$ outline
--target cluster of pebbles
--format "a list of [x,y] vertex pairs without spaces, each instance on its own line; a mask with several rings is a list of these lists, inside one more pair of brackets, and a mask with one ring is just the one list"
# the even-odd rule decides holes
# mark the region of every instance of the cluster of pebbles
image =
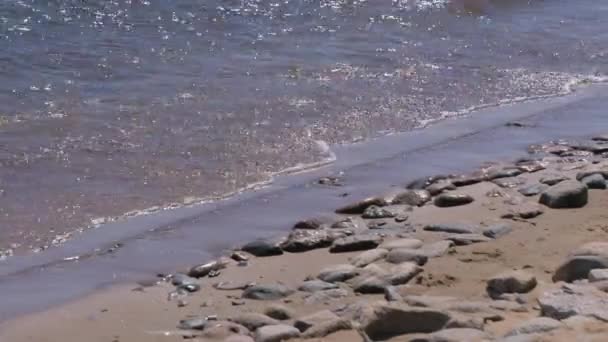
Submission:
[[[177,327],[190,333],[189,338],[207,340],[274,342],[292,340],[349,341],[534,341],[559,340],[559,336],[584,337],[585,341],[608,341],[608,285],[608,240],[589,242],[572,251],[552,273],[552,281],[542,284],[528,267],[497,269],[494,276],[484,279],[486,292],[477,300],[408,291],[411,286],[445,284],[458,279],[426,275],[425,265],[458,253],[459,249],[500,240],[512,234],[517,223],[535,224],[534,220],[553,211],[577,210],[588,205],[591,191],[606,189],[608,176],[608,136],[600,136],[584,142],[570,143],[561,141],[530,147],[530,156],[509,164],[493,164],[466,175],[438,175],[417,180],[383,195],[354,202],[336,210],[334,215],[297,222],[289,235],[278,240],[259,240],[248,243],[216,260],[168,277],[176,289],[168,297],[184,307],[191,296],[230,296],[233,313],[184,318]],[[254,260],[259,263],[290,254],[306,255],[321,248],[331,255],[345,255],[343,264],[320,264],[316,274],[303,274],[294,287],[292,278],[281,281],[234,281],[222,279],[222,273],[231,268],[249,268]],[[497,216],[490,222],[449,222],[442,213],[453,213],[481,203]],[[498,333],[486,327],[504,321],[507,317],[513,322],[508,330]],[[313,313],[297,314],[303,306],[319,304],[326,307]],[[415,220],[417,212],[427,211],[426,224]],[[212,288],[201,290],[201,284],[209,284]],[[500,198],[500,205],[487,204]]]

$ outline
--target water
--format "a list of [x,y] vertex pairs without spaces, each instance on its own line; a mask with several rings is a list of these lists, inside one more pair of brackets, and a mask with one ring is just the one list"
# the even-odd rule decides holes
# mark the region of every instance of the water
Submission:
[[479,106],[566,93],[574,85],[600,79],[608,73],[608,2],[595,0],[491,1],[474,13],[464,13],[446,1],[264,0],[151,0],[93,1],[65,0],[0,0],[0,249],[18,254],[33,249],[38,251],[69,238],[71,234],[100,221],[99,217],[113,217],[135,210],[218,197],[271,178],[277,171],[321,162],[333,156],[325,147],[418,128]]

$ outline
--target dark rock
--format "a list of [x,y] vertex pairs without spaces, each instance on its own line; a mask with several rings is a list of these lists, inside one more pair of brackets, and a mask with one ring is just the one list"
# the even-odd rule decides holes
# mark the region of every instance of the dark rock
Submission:
[[375,294],[384,293],[385,289],[389,284],[387,280],[383,277],[373,276],[367,276],[357,280],[353,282],[352,287],[356,293],[369,294]]
[[351,261],[352,264],[357,267],[364,267],[374,262],[384,258],[388,254],[388,250],[381,248],[377,248],[375,249],[366,251],[352,258]]
[[214,271],[218,271],[225,268],[228,265],[228,261],[224,259],[214,261],[204,264],[195,266],[190,269],[188,273],[189,277],[199,278],[207,276],[210,273]]
[[600,174],[595,174],[586,177],[581,180],[581,184],[582,183],[588,187],[586,188],[593,189],[600,189],[602,190],[607,188],[606,181],[602,175]]
[[477,243],[488,242],[493,240],[481,234],[455,234],[450,236],[446,237],[447,240],[453,241],[455,245],[460,246],[464,246],[473,244]]
[[593,137],[592,140],[595,141],[604,142],[608,142],[608,135],[606,134],[602,134],[604,135],[598,135]]
[[288,296],[294,293],[295,291],[284,285],[279,283],[274,284],[256,285],[246,288],[243,293],[242,297],[247,299],[264,300],[274,300],[283,298]]
[[423,206],[426,202],[430,201],[431,197],[429,192],[425,190],[407,190],[398,194],[392,199],[392,204],[401,204],[415,206]]
[[368,308],[364,311],[360,320],[363,331],[373,340],[385,340],[395,336],[406,334],[419,333],[428,333],[437,331],[442,329],[450,319],[449,315],[440,311],[417,308],[413,308],[391,304],[377,304]]
[[439,181],[428,186],[426,189],[430,194],[431,196],[435,196],[446,191],[456,190],[457,188],[451,181],[445,180],[443,181]]
[[569,180],[569,178],[563,175],[562,175],[556,174],[558,175],[548,175],[540,179],[540,183],[543,184],[551,186],[555,185],[564,181]]
[[283,254],[283,250],[275,244],[270,242],[261,240],[257,240],[249,243],[241,247],[241,250],[251,254],[258,257],[274,256]]
[[294,225],[293,229],[307,229],[314,230],[326,228],[330,226],[334,222],[335,218],[331,217],[319,217],[315,218],[307,219],[299,221]]
[[517,178],[500,178],[492,180],[492,182],[502,188],[510,189],[511,188],[515,188],[525,183],[525,179]]
[[539,202],[551,208],[559,209],[560,208],[579,208],[585,206],[588,200],[588,190],[586,186],[577,181],[563,181],[558,184],[553,186],[542,193]]
[[399,264],[405,262],[413,262],[421,266],[425,264],[428,260],[428,258],[422,251],[418,249],[413,249],[401,248],[392,250],[388,253],[386,257],[386,261],[390,263]]
[[534,196],[539,194],[547,189],[549,187],[545,184],[531,184],[533,185],[528,185],[518,188],[518,192],[525,196],[529,197],[530,196]]
[[560,265],[553,276],[553,282],[562,281],[571,282],[580,279],[584,279],[588,278],[589,272],[594,269],[608,268],[608,242],[590,242],[578,248],[571,253],[565,262]]
[[285,251],[293,253],[309,251],[314,249],[325,248],[330,246],[336,238],[341,236],[341,234],[324,230],[307,230],[299,229],[291,232],[283,243],[279,246]]
[[317,278],[326,282],[332,283],[337,282],[343,282],[354,277],[359,275],[360,270],[355,267],[356,266],[346,264],[339,265],[329,266],[321,270],[317,277]]
[[457,187],[461,187],[476,184],[486,180],[486,177],[483,175],[472,175],[468,176],[462,176],[455,178],[451,179],[452,184],[453,184]]
[[377,197],[371,197],[352,204],[346,206],[336,210],[336,213],[341,214],[361,214],[369,207],[373,205],[380,207],[388,205],[385,199]]
[[473,202],[475,200],[471,196],[466,194],[452,193],[445,193],[440,195],[435,198],[434,203],[437,207],[451,207],[465,205]]
[[599,154],[601,153],[608,152],[608,144],[604,144],[596,142],[584,142],[571,144],[571,147],[577,150],[589,151],[595,154]]
[[336,239],[330,248],[330,253],[336,253],[347,252],[360,251],[372,249],[376,248],[382,241],[381,237],[373,235],[359,235]]
[[278,304],[273,304],[269,306],[264,310],[264,314],[274,319],[282,321],[283,320],[288,320],[294,317],[294,315],[293,311],[286,307],[282,305]]
[[228,320],[230,321],[239,324],[245,327],[251,331],[254,331],[262,326],[273,325],[279,324],[279,321],[262,314],[250,312],[251,313],[242,313]]
[[407,189],[418,190],[422,190],[438,181],[444,180],[449,178],[449,176],[445,175],[437,175],[435,176],[419,178],[409,183],[406,187]]
[[576,178],[579,181],[590,176],[598,174],[602,176],[604,179],[608,179],[608,170],[604,170],[596,169],[597,170],[592,170],[584,171],[577,173]]
[[462,223],[452,223],[450,224],[433,224],[425,226],[424,229],[426,231],[439,232],[443,232],[457,234],[471,234],[478,233],[481,228],[477,225]]
[[488,181],[489,180],[493,180],[501,178],[506,178],[515,177],[521,174],[523,172],[516,168],[504,168],[506,169],[494,170],[489,172],[487,176]]
[[287,325],[269,325],[260,328],[255,331],[255,338],[254,336],[256,342],[279,342],[287,340],[292,338],[296,338],[300,336],[299,330],[294,327]]
[[598,290],[591,286],[565,284],[561,288],[545,292],[538,299],[542,315],[548,317],[561,320],[577,315],[593,317],[602,321],[608,322],[608,294]]
[[383,208],[373,205],[365,209],[365,210],[362,215],[363,218],[368,219],[373,219],[392,218],[396,215],[392,212]]
[[484,229],[482,234],[487,237],[490,238],[495,239],[499,238],[508,234],[512,231],[512,227],[508,224],[504,223],[498,223],[500,224],[495,224],[488,227]]
[[390,276],[388,277],[388,281],[391,285],[395,286],[399,285],[403,285],[407,283],[417,275],[424,270],[415,263],[411,262],[405,262],[395,266],[391,268],[390,272]]
[[529,334],[544,333],[560,328],[563,324],[559,321],[551,318],[545,317],[537,317],[521,323],[508,332],[505,336],[507,337],[512,336]]
[[298,289],[299,291],[308,292],[314,292],[321,291],[339,288],[336,284],[317,279],[313,279],[315,280],[309,280],[302,283]]
[[496,298],[505,293],[525,293],[529,292],[535,288],[537,284],[536,278],[532,275],[524,271],[509,271],[499,274],[488,280],[486,289],[491,298]]

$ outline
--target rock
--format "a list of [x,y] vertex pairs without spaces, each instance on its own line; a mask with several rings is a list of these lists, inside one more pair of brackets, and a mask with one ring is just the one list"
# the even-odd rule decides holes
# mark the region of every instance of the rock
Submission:
[[498,178],[500,179],[496,179],[492,180],[492,182],[502,188],[510,189],[511,188],[515,188],[524,184],[526,180],[525,179],[515,178]]
[[[480,342],[488,340],[488,334],[481,330],[469,328],[452,328],[446,329],[430,334],[424,341],[435,342]],[[411,342],[418,341],[419,340],[414,340]]]
[[595,282],[604,281],[608,280],[608,269],[592,269],[589,273],[588,278],[590,282]]
[[393,301],[399,302],[403,301],[403,298],[398,291],[394,286],[386,286],[384,290],[385,299],[390,302]]
[[387,262],[395,264],[399,264],[405,262],[413,262],[421,266],[425,264],[428,260],[428,256],[424,255],[422,251],[415,249],[400,248],[392,250],[387,254],[386,259]]
[[608,170],[595,169],[593,170],[584,171],[577,173],[576,178],[579,181],[590,176],[598,174],[602,176],[604,179],[608,179]]
[[362,278],[358,279],[352,283],[353,290],[357,293],[368,294],[375,294],[384,293],[386,288],[389,284],[387,280],[383,277],[373,276],[362,277]]
[[203,329],[203,333],[201,335],[202,339],[207,339],[224,340],[230,336],[235,335],[246,335],[250,332],[243,326],[239,324],[233,322],[225,321],[207,321]]
[[402,204],[414,206],[422,206],[432,198],[429,192],[425,190],[407,190],[396,195],[392,200],[391,204]]
[[405,238],[401,239],[399,239],[385,242],[380,245],[380,248],[387,250],[391,250],[399,248],[405,248],[416,249],[422,247],[423,243],[423,242],[417,239]]
[[230,321],[239,324],[245,327],[251,331],[254,331],[262,326],[279,324],[278,321],[265,315],[257,313],[249,312],[251,313],[242,313],[228,320]]
[[228,265],[229,261],[225,259],[216,260],[205,264],[195,266],[190,269],[188,273],[189,277],[199,278],[207,276],[211,272],[220,270],[224,268]]
[[602,190],[607,188],[606,184],[606,180],[604,178],[601,174],[594,174],[581,179],[581,183],[582,183],[588,187],[586,188],[593,189],[600,189]]
[[278,304],[273,304],[265,308],[264,313],[265,315],[274,319],[282,321],[283,320],[288,320],[294,317],[294,314],[292,310],[282,305]]
[[297,222],[293,227],[293,229],[305,229],[314,230],[327,228],[335,221],[335,217],[318,217],[316,218],[306,219]]
[[295,291],[284,285],[279,283],[274,283],[276,284],[257,285],[252,286],[244,290],[242,297],[247,299],[264,300],[274,300],[283,298],[288,296],[294,293]]
[[329,232],[326,230],[307,230],[299,229],[291,232],[283,243],[279,246],[285,251],[293,253],[309,251],[314,249],[325,248],[330,246],[336,238],[340,236],[339,234]]
[[249,261],[250,258],[248,254],[243,252],[237,251],[233,251],[231,254],[231,259],[238,262],[245,262]]
[[207,324],[207,320],[203,318],[190,318],[188,319],[180,320],[178,325],[178,329],[189,330],[202,330],[204,329],[206,324]]
[[355,267],[355,266],[347,264],[341,264],[337,265],[329,266],[321,270],[317,277],[317,278],[326,282],[332,283],[337,282],[343,282],[352,278],[359,275],[360,270]]
[[593,141],[608,142],[608,134],[602,134],[604,135],[599,135],[592,137],[592,139]]
[[450,177],[446,175],[434,175],[436,176],[425,177],[417,179],[409,183],[406,187],[408,189],[417,190],[421,190],[439,181],[448,179]]
[[439,181],[433,184],[429,185],[426,189],[429,193],[431,196],[435,196],[446,191],[456,190],[457,188],[451,181],[445,180],[443,181]]
[[365,221],[361,218],[352,216],[335,222],[331,226],[332,229],[343,229],[347,230],[356,231],[362,230],[367,227],[366,226]]
[[493,180],[503,178],[508,178],[515,177],[521,174],[523,172],[516,168],[505,168],[503,169],[497,170],[493,170],[488,173],[487,178],[489,180]]
[[388,205],[385,199],[377,197],[371,197],[338,209],[337,208],[336,213],[341,214],[362,214],[369,207],[373,205],[380,207]]
[[241,335],[232,335],[223,340],[225,341],[223,342],[254,342],[253,338],[249,337],[251,336]]
[[551,318],[545,317],[537,317],[518,325],[507,333],[505,337],[528,334],[543,333],[560,328],[562,326],[561,322]]
[[218,290],[230,291],[239,290],[243,290],[251,286],[255,285],[255,283],[251,282],[241,281],[243,282],[227,281],[222,281],[224,282],[219,282],[214,284],[213,287]]
[[257,240],[249,243],[241,247],[241,250],[251,254],[258,257],[274,256],[284,254],[281,248],[275,244],[265,241],[261,240]]
[[486,180],[485,176],[481,175],[471,175],[469,176],[462,176],[455,178],[451,179],[451,182],[457,187],[461,187],[476,184]]
[[508,224],[504,223],[498,223],[500,224],[495,224],[488,227],[484,229],[482,234],[487,237],[492,239],[496,239],[506,235],[510,233],[512,231],[512,227]]
[[404,297],[404,301],[409,305],[416,307],[439,308],[445,308],[448,304],[460,300],[456,297],[444,296],[440,296],[418,295],[409,295]]
[[383,259],[387,254],[388,250],[381,248],[378,248],[366,251],[356,256],[351,259],[351,264],[357,267],[364,267],[376,261]]
[[[343,319],[338,318],[333,320],[322,322],[318,324],[307,329],[305,333],[302,334],[302,337],[306,339],[317,338],[323,338],[329,335],[342,330],[348,330],[352,329],[352,325],[350,321]],[[348,339],[347,341],[353,341]]]
[[472,234],[480,232],[480,227],[476,225],[471,224],[457,223],[452,223],[450,224],[433,224],[425,226],[424,229],[426,231],[439,232],[443,232],[457,234]]
[[495,276],[488,280],[486,289],[491,298],[496,298],[502,294],[507,293],[525,293],[529,292],[536,287],[537,281],[534,276],[524,271],[519,270],[517,271],[506,271]]
[[303,282],[301,286],[297,289],[300,291],[307,292],[314,292],[321,291],[339,288],[336,284],[317,279],[313,280],[310,280]]
[[523,203],[509,208],[506,214],[501,215],[501,218],[510,219],[519,219],[517,218],[526,219],[531,219],[543,214],[542,208],[538,205],[534,203]]
[[429,309],[415,308],[393,304],[384,304],[380,303],[368,307],[363,310],[360,319],[361,329],[368,335],[371,340],[385,340],[398,335],[417,333],[431,333],[442,329],[450,319],[449,315],[443,312]]
[[588,190],[586,186],[577,181],[565,181],[553,186],[542,193],[539,202],[551,208],[559,209],[560,208],[579,208],[585,206],[588,200]]
[[548,186],[544,184],[531,184],[533,185],[528,185],[518,188],[518,192],[525,196],[529,197],[530,196],[534,196],[539,194],[544,191],[548,188]]
[[589,272],[594,269],[599,269],[608,268],[608,242],[592,242],[583,245],[572,252],[564,263],[561,264],[556,271],[553,277],[553,282],[562,281],[571,282],[575,280],[588,278]]
[[418,274],[424,270],[415,263],[411,262],[405,262],[391,268],[390,272],[390,276],[387,281],[392,285],[402,285],[407,283]]
[[304,332],[310,328],[321,324],[325,322],[336,320],[340,320],[340,317],[328,310],[322,310],[324,311],[317,312],[313,314],[302,317],[298,319],[294,322],[294,327],[296,327],[300,332]]
[[363,218],[368,219],[377,219],[388,218],[392,218],[396,215],[394,213],[390,211],[378,206],[372,205],[365,209],[365,210],[362,215]]
[[524,161],[517,163],[517,166],[520,171],[525,172],[532,173],[540,171],[545,169],[545,163],[542,162],[537,160],[527,160],[529,161]]
[[559,174],[551,174],[553,175],[548,175],[540,179],[540,183],[545,185],[552,186],[564,181],[569,180],[569,178],[563,175]]
[[445,193],[440,195],[435,198],[434,203],[437,207],[451,207],[465,205],[473,202],[475,200],[471,196],[466,194],[452,193]]
[[347,297],[350,294],[347,290],[339,288],[341,289],[337,289],[321,291],[316,292],[309,295],[304,298],[306,304],[326,303],[336,299]]
[[453,245],[454,247],[454,242],[447,240],[443,240],[423,245],[419,250],[420,254],[426,256],[427,258],[431,258],[440,257],[446,254]]
[[294,327],[288,325],[284,325],[273,325],[265,326],[260,328],[255,331],[255,342],[279,342],[298,337],[300,336],[299,330]]
[[336,253],[347,252],[360,251],[372,249],[376,248],[382,241],[381,237],[373,235],[358,235],[337,239],[335,240],[330,248],[330,253]]
[[588,151],[597,154],[608,152],[608,144],[604,144],[596,142],[590,141],[586,142],[582,142],[571,144],[571,147],[577,150]]
[[460,246],[464,246],[479,243],[492,241],[492,239],[480,234],[453,234],[453,235],[446,237],[446,239],[452,241],[455,245]]
[[539,297],[538,301],[541,308],[542,315],[548,317],[560,320],[576,315],[593,317],[608,323],[608,294],[600,291],[591,286],[582,286],[570,284],[565,284],[561,288],[545,292]]

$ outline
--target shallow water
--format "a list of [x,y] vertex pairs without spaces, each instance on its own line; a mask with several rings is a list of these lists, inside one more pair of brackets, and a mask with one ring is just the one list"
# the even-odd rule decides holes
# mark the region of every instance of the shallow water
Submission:
[[0,250],[42,249],[66,239],[76,229],[99,221],[95,218],[119,215],[133,210],[216,197],[268,179],[278,170],[318,162],[332,156],[324,146],[356,141],[423,126],[475,106],[565,92],[571,84],[608,73],[608,4],[603,1],[491,1],[477,13],[464,13],[445,1],[399,0],[390,1],[302,0],[280,1],[258,0],[148,0],[81,1],[71,0],[3,0],[0,7]]

